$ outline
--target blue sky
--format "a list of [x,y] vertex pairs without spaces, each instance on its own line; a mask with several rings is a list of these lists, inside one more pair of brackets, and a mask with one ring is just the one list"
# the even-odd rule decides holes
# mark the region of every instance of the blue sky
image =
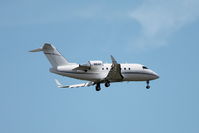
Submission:
[[[199,132],[199,106],[198,69],[199,65],[198,61],[199,23],[199,2],[196,0],[134,0],[116,1],[110,0],[92,1],[86,0],[66,1],[62,0],[58,1],[20,0],[8,1],[0,1],[0,26],[1,70],[0,109],[0,132],[5,133],[33,133],[44,132],[53,133],[57,132],[84,133],[122,133],[120,132],[130,133],[134,132],[139,133],[194,133]],[[110,57],[111,53],[119,62],[139,63],[144,64],[155,71],[160,75],[160,79],[151,82],[151,89],[146,91],[144,82],[115,83],[108,88],[103,87],[102,91],[96,92],[94,87],[70,89],[57,89],[53,80],[56,78],[67,84],[80,83],[80,81],[56,75],[48,72],[50,65],[42,53],[29,53],[28,51],[42,46],[46,42],[53,43],[70,62],[85,63],[89,60],[97,59],[106,62],[110,62]]]

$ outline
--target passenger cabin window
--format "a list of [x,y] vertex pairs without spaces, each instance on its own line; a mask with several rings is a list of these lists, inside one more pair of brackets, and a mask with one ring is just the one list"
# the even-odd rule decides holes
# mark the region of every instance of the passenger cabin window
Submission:
[[101,69],[104,70],[104,68]]
[[145,66],[141,67],[144,69],[149,69]]
[[130,68],[129,69],[130,71]]
[[126,70],[126,68],[123,69]]
[[107,68],[106,68],[107,70],[109,69]]

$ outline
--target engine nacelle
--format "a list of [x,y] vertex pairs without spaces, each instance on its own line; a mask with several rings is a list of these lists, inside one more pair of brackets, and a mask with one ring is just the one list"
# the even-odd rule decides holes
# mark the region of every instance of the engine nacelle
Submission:
[[96,60],[94,61],[88,61],[88,63],[92,66],[99,66],[103,65],[103,62],[101,61]]
[[98,70],[98,66],[102,66],[103,64],[103,62],[101,61],[88,61],[88,63],[86,64],[81,64],[83,65],[79,64],[80,65],[72,70],[82,70],[87,71],[88,70],[97,68]]

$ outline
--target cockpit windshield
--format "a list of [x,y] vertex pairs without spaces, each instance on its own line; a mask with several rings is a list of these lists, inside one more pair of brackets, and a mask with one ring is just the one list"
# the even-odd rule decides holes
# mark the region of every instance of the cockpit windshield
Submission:
[[143,69],[149,69],[145,66],[142,66]]

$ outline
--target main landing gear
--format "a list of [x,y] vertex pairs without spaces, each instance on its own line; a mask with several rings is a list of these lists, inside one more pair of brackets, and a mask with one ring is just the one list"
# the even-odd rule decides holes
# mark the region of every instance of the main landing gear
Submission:
[[[100,83],[96,83],[96,91],[100,91],[101,89]],[[110,81],[106,81],[108,82],[105,82],[105,87],[109,87],[110,85]]]
[[110,85],[110,81],[106,81],[108,82],[105,82],[105,87],[109,87]]
[[146,81],[147,84],[146,89],[150,89],[149,81]]
[[101,90],[100,83],[97,83],[96,86],[96,91],[100,91]]

